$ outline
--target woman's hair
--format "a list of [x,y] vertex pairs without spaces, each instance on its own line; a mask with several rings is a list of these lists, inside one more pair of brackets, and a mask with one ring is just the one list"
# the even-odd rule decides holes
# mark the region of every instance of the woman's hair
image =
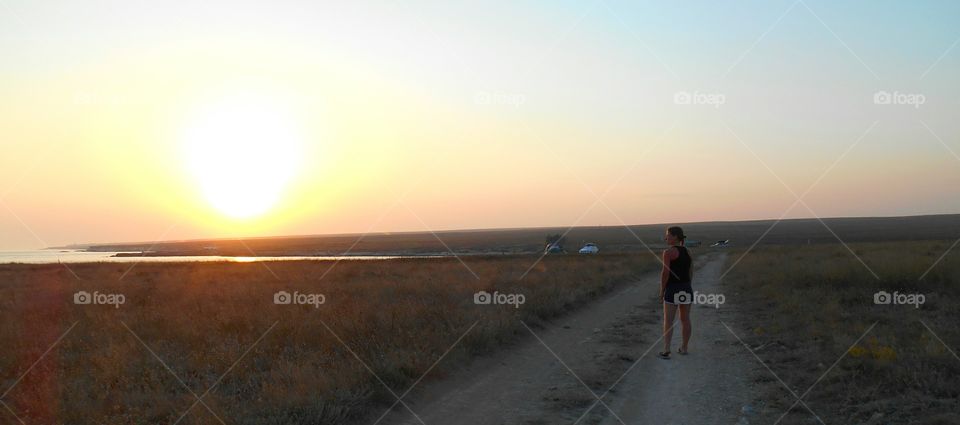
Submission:
[[667,228],[667,232],[671,235],[677,238],[681,243],[681,244],[685,241],[685,236],[682,228],[678,226],[672,226]]

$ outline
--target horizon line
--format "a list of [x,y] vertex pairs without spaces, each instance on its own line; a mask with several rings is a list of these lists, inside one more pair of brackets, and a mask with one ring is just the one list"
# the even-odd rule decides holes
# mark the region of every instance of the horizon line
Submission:
[[466,228],[435,230],[430,229],[368,232],[327,233],[311,234],[297,234],[262,236],[198,238],[155,241],[101,242],[75,243],[65,245],[45,247],[39,250],[58,249],[73,249],[81,247],[177,243],[242,240],[273,239],[287,239],[321,237],[343,237],[377,235],[404,235],[426,233],[486,232],[549,229],[565,229],[615,227],[628,227],[679,225],[690,225],[720,223],[741,223],[775,221],[824,220],[851,219],[885,219],[946,216],[960,216],[960,213],[933,213],[927,214],[860,216],[803,217],[776,219],[778,218],[766,218],[731,220],[717,220],[682,222],[663,222],[649,223],[598,225],[582,225],[568,226],[562,225],[488,228]]

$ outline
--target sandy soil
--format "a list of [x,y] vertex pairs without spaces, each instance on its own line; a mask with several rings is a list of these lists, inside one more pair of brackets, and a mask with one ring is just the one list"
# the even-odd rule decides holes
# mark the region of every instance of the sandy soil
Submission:
[[[437,381],[426,381],[404,398],[409,410],[399,405],[385,415],[371,414],[381,424],[542,424],[568,423],[595,424],[746,424],[755,399],[749,384],[759,365],[723,323],[736,330],[732,322],[735,312],[726,307],[695,306],[692,315],[694,332],[689,355],[663,360],[655,356],[662,346],[660,338],[660,309],[656,299],[658,275],[650,274],[634,284],[626,286],[569,315],[550,323],[546,328],[529,328],[530,336],[514,347],[494,356],[478,359],[465,368]],[[722,292],[718,282],[726,254],[696,259],[694,290],[706,293]],[[674,351],[679,343],[679,331],[674,340]]]

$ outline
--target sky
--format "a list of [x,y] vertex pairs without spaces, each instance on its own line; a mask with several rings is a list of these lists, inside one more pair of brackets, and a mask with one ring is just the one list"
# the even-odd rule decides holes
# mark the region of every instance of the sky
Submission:
[[0,250],[30,249],[77,243],[253,236],[547,226],[604,225],[809,217],[910,215],[960,212],[960,1],[834,1],[801,0],[649,2],[645,1],[270,1],[86,1],[0,0]]

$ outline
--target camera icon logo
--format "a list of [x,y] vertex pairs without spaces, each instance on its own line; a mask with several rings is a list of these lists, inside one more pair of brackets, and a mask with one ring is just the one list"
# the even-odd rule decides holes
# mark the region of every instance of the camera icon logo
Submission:
[[891,295],[885,291],[880,291],[874,294],[874,303],[879,305],[880,304],[890,304],[892,300]]
[[85,291],[78,291],[73,295],[74,304],[83,305],[91,304],[92,300],[91,294]]
[[685,291],[678,291],[674,296],[674,304],[690,304],[692,301],[692,294]]
[[485,291],[479,291],[474,294],[474,303],[478,305],[486,305],[491,304],[492,300],[492,295]]
[[878,105],[890,105],[892,102],[892,96],[890,92],[884,91],[879,91],[874,94],[874,103]]
[[674,94],[674,103],[678,105],[690,105],[692,102],[692,97],[691,93],[685,91],[681,91]]
[[492,96],[489,92],[479,91],[474,94],[474,100],[475,104],[480,105],[488,105],[492,104]]
[[281,305],[286,305],[292,303],[292,297],[290,293],[285,291],[279,291],[274,294],[274,304]]

